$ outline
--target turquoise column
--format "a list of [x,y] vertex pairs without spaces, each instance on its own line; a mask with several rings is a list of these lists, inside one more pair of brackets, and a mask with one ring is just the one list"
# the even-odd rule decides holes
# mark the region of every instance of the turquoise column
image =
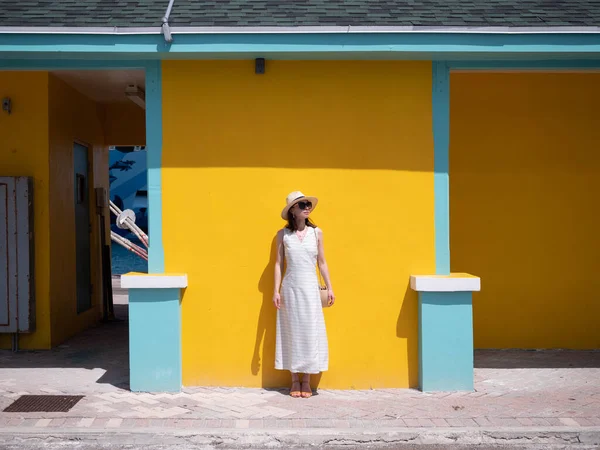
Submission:
[[450,274],[449,190],[450,100],[450,71],[448,63],[444,61],[433,61],[432,66],[432,126],[434,146],[434,214],[436,275],[411,276],[411,288],[418,291],[419,299],[419,380],[421,391],[473,391],[473,343],[472,290],[479,290],[479,279],[466,274]]
[[450,273],[449,199],[449,151],[450,129],[450,74],[448,64],[443,61],[433,61],[432,66],[432,120],[434,147],[434,212],[435,240],[436,274],[445,275]]
[[136,392],[180,392],[182,384],[181,323],[181,290],[187,286],[187,275],[160,275],[128,274],[121,277],[122,287],[129,289],[129,336],[130,390]]
[[419,293],[419,382],[422,391],[473,391],[473,354],[472,292],[480,289],[480,279],[467,274],[452,274],[447,276],[411,276],[411,287]]
[[129,323],[130,389],[135,392],[180,392],[182,384],[181,315],[181,289],[187,287],[187,276],[163,274],[165,268],[162,232],[162,88],[161,61],[152,61],[145,64],[146,88],[146,144],[148,160],[149,259],[148,266],[149,275],[129,274],[122,277],[122,286],[129,289]]
[[473,342],[472,319],[472,296],[470,292],[454,292],[450,293],[428,292],[419,292],[419,382],[422,391],[473,391]]
[[148,172],[148,202],[149,254],[148,269],[149,273],[161,273],[165,271],[162,232],[162,147],[163,143],[162,126],[162,82],[161,61],[147,62],[145,69],[146,91],[146,141]]
[[181,330],[180,289],[130,289],[129,293],[130,329],[130,390],[136,392],[180,392],[182,383],[181,356]]

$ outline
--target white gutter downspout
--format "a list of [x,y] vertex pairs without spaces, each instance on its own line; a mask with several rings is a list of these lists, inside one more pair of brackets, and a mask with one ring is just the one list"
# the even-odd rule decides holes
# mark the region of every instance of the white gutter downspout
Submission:
[[165,41],[168,43],[172,42],[173,40],[171,33],[170,27],[168,22],[174,2],[174,0],[169,0],[169,3],[167,9],[163,18],[162,19],[162,30],[164,37]]

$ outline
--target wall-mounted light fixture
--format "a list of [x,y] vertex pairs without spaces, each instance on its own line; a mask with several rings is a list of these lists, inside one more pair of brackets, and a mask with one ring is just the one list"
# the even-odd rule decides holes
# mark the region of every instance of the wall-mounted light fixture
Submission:
[[264,58],[256,58],[255,61],[255,73],[258,74],[264,74],[266,69],[266,65],[265,60]]
[[12,111],[12,102],[10,98],[8,97],[4,97],[6,98],[2,99],[2,110],[6,112],[10,115]]
[[125,90],[125,95],[133,102],[139,106],[143,109],[145,109],[145,92],[135,84],[132,84],[127,86]]

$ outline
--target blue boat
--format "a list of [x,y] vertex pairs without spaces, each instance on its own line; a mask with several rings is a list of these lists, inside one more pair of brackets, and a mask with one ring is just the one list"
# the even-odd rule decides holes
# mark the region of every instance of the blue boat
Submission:
[[[148,232],[148,225],[147,210],[148,206],[147,191],[147,160],[145,146],[120,146],[109,148],[109,164],[110,198],[120,210],[130,209],[135,213],[137,225],[146,233]],[[111,230],[126,238],[135,238],[129,231],[118,228],[115,223],[115,216],[111,214]]]

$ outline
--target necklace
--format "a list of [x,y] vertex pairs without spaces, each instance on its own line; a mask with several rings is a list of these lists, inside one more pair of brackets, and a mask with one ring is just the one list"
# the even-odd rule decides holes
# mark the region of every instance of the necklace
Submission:
[[303,241],[304,237],[305,237],[308,230],[308,228],[305,228],[302,232],[296,231],[296,234],[300,241]]

